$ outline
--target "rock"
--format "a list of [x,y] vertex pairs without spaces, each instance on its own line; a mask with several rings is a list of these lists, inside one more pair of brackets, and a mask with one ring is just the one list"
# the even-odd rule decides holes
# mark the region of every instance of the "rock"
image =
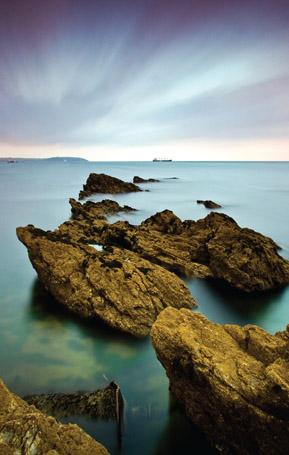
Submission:
[[125,182],[119,179],[105,174],[101,174],[91,173],[87,179],[86,184],[83,185],[83,190],[80,191],[79,195],[79,199],[84,199],[84,198],[94,194],[103,193],[115,194],[119,193],[136,192],[142,191],[139,187],[132,183]]
[[183,226],[182,222],[172,211],[168,210],[163,210],[165,211],[159,212],[145,220],[145,221],[141,223],[141,227],[149,230],[153,229],[152,230],[167,234],[181,234],[183,230]]
[[83,204],[79,203],[75,199],[71,198],[69,202],[71,206],[72,218],[74,219],[81,220],[90,218],[94,219],[106,219],[106,215],[111,215],[116,214],[120,212],[128,212],[135,211],[137,210],[126,205],[122,207],[115,201],[107,199],[97,202],[87,201]]
[[197,200],[197,204],[203,204],[206,208],[210,209],[214,209],[221,208],[222,206],[210,200]]
[[160,180],[154,179],[153,178],[145,179],[138,176],[134,176],[133,179],[133,183],[137,184],[146,183],[151,183],[160,182]]
[[207,264],[212,272],[214,277],[223,280],[232,286],[245,292],[264,291],[282,286],[289,283],[289,262],[283,258],[278,254],[278,247],[272,239],[250,229],[246,228],[240,228],[234,220],[226,215],[212,212],[207,217],[192,224],[188,221],[188,230],[193,238],[198,238],[202,241],[205,241],[205,255],[201,256],[201,260],[205,260],[207,254]]
[[84,416],[100,419],[112,419],[117,420],[123,409],[123,399],[119,387],[115,382],[111,382],[106,388],[89,393],[79,392],[67,394],[60,393],[50,394],[30,395],[23,398],[27,403],[35,406],[44,413],[59,418],[73,415]]
[[278,247],[274,241],[269,238],[250,229],[242,228],[231,218],[226,215],[213,212],[203,219],[196,221],[187,220],[183,222],[170,211],[166,210],[151,217],[139,226],[133,226],[126,222],[118,222],[111,225],[107,224],[101,227],[100,243],[114,245],[134,251],[145,258],[183,276],[205,278],[210,276],[224,281],[236,288],[246,292],[263,291],[279,287],[289,283],[289,262],[278,254]]
[[83,431],[79,426],[70,424],[60,424],[52,417],[48,417],[44,415],[37,409],[33,406],[29,406],[25,401],[10,392],[0,380],[0,399],[1,403],[0,412],[0,453],[4,455],[16,455],[20,454],[35,455],[108,455],[107,450]]
[[168,305],[178,307],[193,307],[195,303],[187,287],[177,276],[145,259],[133,252],[116,248],[108,248],[98,252],[94,247],[74,240],[67,232],[65,236],[61,229],[51,232],[45,232],[30,225],[24,228],[17,228],[17,235],[20,241],[27,247],[30,260],[37,273],[42,284],[58,301],[74,312],[84,317],[93,318],[100,318],[110,326],[139,337],[148,335],[151,327],[158,314]]
[[[103,225],[98,235],[95,231],[95,236],[101,244],[118,246],[123,249],[127,249],[135,252],[140,256],[154,263],[159,265],[180,276],[204,278],[212,276],[212,273],[208,266],[192,259],[191,253],[194,247],[194,242],[190,239],[180,234],[164,233],[167,231],[177,229],[177,221],[173,222],[171,217],[172,225],[164,226],[160,226],[155,223],[143,223],[140,227],[131,225],[127,222],[120,221],[112,224]],[[162,217],[156,217],[155,219]]]
[[289,325],[285,331],[271,335],[256,326],[219,325],[211,322],[204,316],[184,309],[178,310],[169,307],[159,315],[151,331],[152,341],[158,357],[164,367],[169,378],[171,391],[184,406],[187,415],[208,437],[213,445],[221,452],[227,454],[281,454],[286,454],[288,450],[289,420]]

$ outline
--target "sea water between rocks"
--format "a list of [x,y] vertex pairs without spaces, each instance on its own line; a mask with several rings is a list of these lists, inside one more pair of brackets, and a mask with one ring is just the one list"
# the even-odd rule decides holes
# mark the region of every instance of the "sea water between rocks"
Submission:
[[[240,226],[254,229],[273,238],[282,249],[279,253],[289,259],[289,163],[273,162],[112,162],[98,162],[50,160],[28,160],[15,163],[0,162],[0,243],[0,376],[12,391],[21,395],[36,393],[55,392],[91,391],[114,380],[119,384],[125,399],[124,421],[121,444],[117,437],[116,422],[103,422],[73,415],[63,420],[77,423],[90,434],[107,447],[111,454],[140,454],[210,453],[210,449],[202,435],[194,428],[169,396],[167,379],[164,370],[157,359],[149,339],[137,340],[114,331],[101,324],[85,322],[72,315],[55,302],[42,288],[30,263],[26,250],[16,237],[15,227],[32,224],[43,229],[53,229],[70,217],[69,197],[76,198],[90,172],[104,173],[129,181],[135,176],[160,179],[160,183],[154,183],[139,185],[150,192],[131,193],[120,195],[96,195],[89,199],[96,201],[109,198],[138,209],[138,212],[124,213],[112,217],[111,221],[126,220],[136,225],[153,213],[166,209],[172,210],[182,219],[201,219],[210,212],[205,207],[196,203],[197,199],[210,199],[222,205],[218,210],[234,218]],[[185,280],[199,304],[198,310],[214,321],[221,323],[256,324],[273,333],[284,328],[289,321],[289,287],[259,295],[243,295],[217,283],[200,280]]]

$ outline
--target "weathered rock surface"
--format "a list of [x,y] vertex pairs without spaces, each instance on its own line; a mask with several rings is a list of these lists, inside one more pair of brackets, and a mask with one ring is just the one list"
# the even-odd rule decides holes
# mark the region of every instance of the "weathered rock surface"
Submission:
[[68,227],[66,235],[61,229],[53,232],[45,232],[30,225],[24,228],[17,228],[18,239],[27,247],[31,262],[45,288],[60,302],[74,312],[84,317],[95,318],[100,318],[110,326],[140,337],[148,335],[151,327],[158,314],[167,306],[171,305],[177,308],[194,306],[195,304],[186,285],[175,275],[132,252],[125,249],[109,248],[99,252],[93,247],[74,239]]
[[154,179],[153,178],[145,179],[138,176],[134,176],[133,179],[133,183],[137,184],[146,183],[151,183],[160,182],[160,180]]
[[72,218],[77,220],[90,219],[106,219],[106,216],[116,214],[120,212],[128,213],[129,212],[135,211],[137,210],[126,205],[125,206],[121,206],[115,201],[107,199],[97,202],[87,201],[83,204],[79,203],[79,202],[72,198],[69,201],[71,206]]
[[101,193],[107,193],[112,194],[132,192],[137,192],[142,191],[138,186],[132,183],[126,182],[114,177],[105,174],[101,174],[91,173],[87,179],[86,184],[83,185],[83,190],[80,191],[79,195],[79,199],[82,199],[91,195]]
[[197,204],[203,204],[206,208],[211,209],[215,209],[223,207],[217,203],[214,202],[210,200],[197,200]]
[[10,392],[0,380],[0,453],[4,455],[66,455],[108,455],[107,450],[100,444],[94,440],[76,425],[68,424],[64,425],[59,423],[52,417],[48,417],[44,415],[37,409],[33,406],[29,406],[25,401]]
[[102,226],[99,231],[100,243],[116,245],[136,252],[143,257],[164,267],[180,275],[203,277],[211,276],[225,281],[232,286],[245,292],[262,291],[275,288],[289,283],[289,262],[278,254],[278,247],[273,240],[250,229],[240,228],[234,220],[226,215],[213,212],[203,219],[196,221],[182,221],[170,211],[165,210],[144,221],[140,226],[133,226],[126,222],[119,222],[109,225]]
[[206,433],[213,445],[223,453],[232,454],[288,454],[289,431],[289,328],[272,336],[257,326],[218,325],[211,322],[204,316],[184,309],[178,310],[169,307],[160,314],[151,331],[152,341],[159,359],[165,368],[170,381],[170,388],[179,401],[184,405],[186,413],[199,428]]
[[109,419],[117,420],[122,412],[123,408],[123,401],[119,386],[115,382],[111,382],[107,387],[88,393],[79,392],[67,394],[60,393],[48,394],[30,395],[23,398],[28,404],[36,406],[41,411],[48,415],[51,415],[55,417],[65,417],[73,415],[78,415],[87,416],[100,419]]

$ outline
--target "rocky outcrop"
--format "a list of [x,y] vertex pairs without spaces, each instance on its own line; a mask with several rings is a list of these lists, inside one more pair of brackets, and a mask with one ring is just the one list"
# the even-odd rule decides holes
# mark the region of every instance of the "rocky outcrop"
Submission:
[[25,401],[10,392],[0,380],[0,453],[4,455],[16,455],[20,454],[35,455],[108,455],[107,450],[100,444],[87,435],[81,428],[76,425],[68,424],[64,425],[59,423],[52,417],[48,417],[44,415],[37,409],[33,406],[29,406]]
[[115,201],[107,199],[97,202],[87,201],[83,204],[79,203],[79,202],[72,198],[69,201],[71,208],[72,218],[77,220],[90,219],[106,219],[106,216],[113,215],[122,212],[128,213],[129,212],[135,211],[137,210],[126,205],[125,206],[121,206]]
[[217,203],[214,202],[210,200],[197,200],[197,204],[203,204],[206,208],[211,209],[215,209],[223,207]]
[[203,315],[186,310],[176,310],[169,307],[160,314],[151,331],[152,341],[159,360],[165,368],[170,381],[170,389],[183,405],[188,416],[208,437],[212,443],[220,452],[230,454],[283,454],[288,453],[289,415],[289,325],[285,331],[271,335],[256,326],[219,325],[211,322]]
[[[250,229],[242,228],[229,216],[219,213],[211,213],[206,217],[197,221],[188,220],[183,222],[172,212],[167,209],[150,217],[138,226],[134,226],[125,221],[109,224],[104,220],[87,214],[86,218],[64,223],[58,230],[62,237],[85,243],[98,243],[102,245],[110,245],[135,252],[139,256],[163,267],[181,276],[203,278],[212,277],[223,281],[238,289],[247,292],[263,291],[276,288],[289,283],[289,262],[278,254],[278,247],[274,241],[267,237]],[[85,210],[90,211],[89,204]]]
[[126,222],[119,222],[101,227],[100,242],[104,244],[116,245],[136,252],[143,257],[164,267],[180,275],[199,277],[203,278],[211,276],[224,281],[236,288],[246,292],[263,291],[281,286],[289,283],[289,262],[278,254],[278,247],[273,240],[250,229],[242,228],[231,218],[226,215],[213,212],[203,219],[196,221],[187,220],[183,222],[170,211],[166,210],[151,217],[139,226],[133,226]]
[[86,184],[83,185],[83,190],[80,191],[79,195],[79,199],[83,199],[89,196],[94,194],[105,193],[112,194],[132,192],[137,192],[142,191],[138,186],[132,183],[126,182],[114,177],[105,174],[101,174],[91,173],[87,179]]
[[147,183],[151,183],[160,182],[160,180],[154,179],[153,178],[145,179],[138,176],[134,176],[133,179],[133,183],[136,184]]
[[41,411],[48,415],[51,415],[58,418],[70,416],[72,415],[93,417],[95,419],[109,419],[117,420],[121,415],[123,407],[123,401],[119,386],[115,382],[111,382],[107,387],[88,393],[79,392],[67,394],[60,393],[50,394],[30,395],[23,398],[27,403],[35,406]]
[[144,259],[136,253],[124,249],[114,248],[107,248],[102,251],[97,251],[93,246],[87,245],[80,240],[75,241],[68,226],[75,223],[66,224],[67,230],[65,235],[62,229],[52,232],[45,232],[30,225],[24,228],[17,228],[17,235],[19,239],[27,248],[31,262],[36,271],[43,286],[60,302],[74,312],[84,317],[93,318],[99,318],[104,321],[110,326],[139,337],[148,335],[151,327],[158,314],[169,304],[177,308],[186,307],[193,307],[195,303],[186,285],[174,274]]

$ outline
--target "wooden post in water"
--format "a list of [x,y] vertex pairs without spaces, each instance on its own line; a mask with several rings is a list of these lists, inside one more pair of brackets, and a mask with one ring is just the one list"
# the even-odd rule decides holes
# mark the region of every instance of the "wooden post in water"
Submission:
[[123,410],[124,404],[123,399],[119,385],[116,382],[112,381],[112,385],[114,386],[115,390],[115,402],[116,410],[115,408],[116,414],[117,433],[118,447],[120,450],[122,446],[122,435],[123,415]]

